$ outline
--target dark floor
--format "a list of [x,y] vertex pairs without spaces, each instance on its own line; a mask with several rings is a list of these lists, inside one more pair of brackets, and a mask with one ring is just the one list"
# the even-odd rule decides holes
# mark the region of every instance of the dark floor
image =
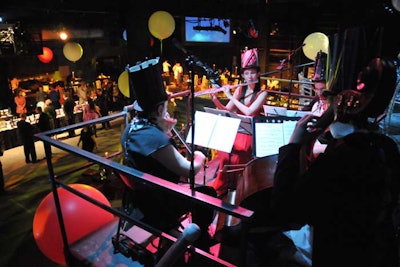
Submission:
[[[51,189],[46,161],[42,160],[35,164],[25,164],[22,147],[17,147],[6,151],[1,159],[5,177],[6,193],[0,196],[0,267],[50,267],[61,266],[48,259],[38,248],[32,234],[33,219],[38,206]],[[111,206],[120,208],[120,197],[122,185],[119,181],[109,180],[101,180],[98,175],[91,176],[89,172],[85,170],[60,178],[67,183],[86,183],[100,190],[111,202]],[[98,131],[98,149],[94,152],[99,155],[110,154],[121,150],[119,140],[123,126],[120,121],[111,121],[112,129]],[[54,168],[58,173],[85,164],[85,160],[53,147]],[[393,113],[387,129],[387,134],[394,138],[400,146],[400,113]],[[35,142],[39,160],[44,158],[43,146],[41,142]],[[78,136],[71,138],[58,137],[64,141],[75,146],[78,141]],[[90,169],[97,175],[98,167],[93,165]],[[181,118],[185,118],[182,111],[178,111]],[[180,108],[185,111],[185,106]]]

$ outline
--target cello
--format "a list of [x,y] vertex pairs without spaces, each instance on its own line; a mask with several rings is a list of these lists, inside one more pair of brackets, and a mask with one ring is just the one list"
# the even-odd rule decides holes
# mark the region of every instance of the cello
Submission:
[[[241,168],[236,168],[235,171],[242,171],[242,175],[238,178],[235,189],[231,190],[227,195],[224,200],[234,205],[239,205],[245,208],[255,211],[254,222],[256,224],[262,223],[264,217],[268,216],[268,206],[270,194],[270,190],[273,186],[275,170],[277,164],[278,154],[267,156],[253,159],[246,164]],[[221,213],[218,222],[217,229],[220,229],[225,226],[235,226],[239,224],[240,220],[234,217]]]

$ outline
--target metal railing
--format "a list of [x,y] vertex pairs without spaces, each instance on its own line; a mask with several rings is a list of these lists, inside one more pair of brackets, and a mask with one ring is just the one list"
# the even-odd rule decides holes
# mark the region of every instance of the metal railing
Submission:
[[[124,165],[112,160],[112,157],[120,153],[116,153],[107,157],[103,157],[68,144],[59,140],[51,138],[51,136],[86,126],[113,120],[122,117],[126,126],[130,119],[130,112],[134,106],[125,106],[123,111],[118,113],[113,114],[89,121],[80,122],[75,124],[44,132],[39,133],[35,135],[39,140],[43,141],[45,148],[53,146],[79,157],[87,159],[90,163],[86,164],[82,167],[77,167],[58,175],[54,171],[53,160],[50,149],[45,149],[47,165],[59,221],[63,242],[65,248],[69,248],[68,238],[65,229],[57,188],[61,187],[101,208],[150,232],[158,236],[165,237],[174,242],[177,239],[137,220],[130,218],[124,213],[115,208],[110,207],[101,203],[96,200],[85,195],[71,187],[67,184],[62,182],[59,178],[67,174],[81,169],[96,163],[109,169],[115,173],[123,175],[137,181],[144,182],[148,185],[181,197],[186,201],[190,201],[240,219],[242,223],[241,246],[242,257],[238,266],[245,266],[246,245],[248,224],[252,219],[254,212],[239,206],[227,203],[222,200],[180,185],[165,180]],[[217,257],[202,251],[196,248],[195,251],[200,254],[223,266],[235,266]],[[68,265],[72,267],[72,256],[68,249],[65,249],[65,257]]]

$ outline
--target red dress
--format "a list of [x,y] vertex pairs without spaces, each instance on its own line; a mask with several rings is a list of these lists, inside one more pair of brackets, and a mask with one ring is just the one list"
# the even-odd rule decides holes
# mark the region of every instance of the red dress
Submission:
[[[220,160],[219,170],[221,170],[226,165],[247,164],[253,157],[253,153],[252,144],[253,140],[252,135],[247,134],[238,132],[235,139],[233,147],[231,153],[227,153],[222,151],[218,151],[217,155]],[[212,185],[215,190],[216,190],[218,195],[224,194],[228,189],[232,189],[236,188],[236,184],[238,177],[243,173],[239,171],[231,172],[222,172],[220,171],[217,176]],[[250,106],[262,91],[258,91],[252,99],[246,106]],[[260,115],[262,109],[262,105],[260,109],[250,115],[253,116]],[[237,114],[243,115],[238,109]],[[243,88],[242,86],[236,90],[242,90]],[[239,91],[239,95],[241,95],[241,91]]]

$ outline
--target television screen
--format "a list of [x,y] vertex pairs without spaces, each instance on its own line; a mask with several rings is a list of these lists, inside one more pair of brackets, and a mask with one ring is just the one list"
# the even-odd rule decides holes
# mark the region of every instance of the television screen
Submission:
[[195,17],[185,17],[185,42],[190,43],[229,43],[231,34],[230,31],[230,20],[228,19],[211,18]]

